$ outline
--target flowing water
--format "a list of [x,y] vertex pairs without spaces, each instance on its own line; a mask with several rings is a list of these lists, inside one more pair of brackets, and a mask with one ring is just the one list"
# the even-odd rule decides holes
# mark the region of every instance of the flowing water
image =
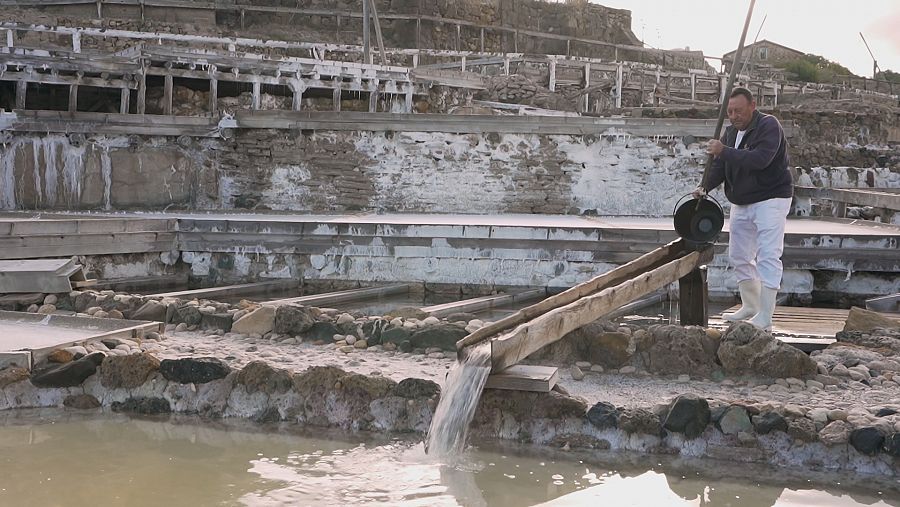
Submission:
[[426,446],[427,452],[439,457],[445,457],[461,453],[465,446],[467,430],[472,419],[482,391],[491,369],[491,349],[488,342],[469,348],[467,356],[453,366],[447,377],[428,432]]
[[0,505],[14,507],[105,507],[308,506],[325,507],[370,505],[407,507],[442,506],[550,507],[587,505],[652,507],[685,506],[732,507],[815,507],[900,506],[898,484],[851,476],[789,477],[789,471],[750,466],[668,460],[634,454],[580,454],[513,445],[469,449],[450,463],[425,454],[421,442],[366,435],[349,436],[319,429],[302,431],[291,425],[261,427],[244,421],[206,421],[191,417],[133,418],[113,413],[45,411],[0,411]]

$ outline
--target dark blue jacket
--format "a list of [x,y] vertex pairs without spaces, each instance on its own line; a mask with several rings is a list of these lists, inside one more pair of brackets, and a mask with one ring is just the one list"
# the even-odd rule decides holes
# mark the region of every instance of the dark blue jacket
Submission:
[[724,181],[725,185],[725,194],[730,202],[740,205],[746,205],[774,198],[789,198],[793,196],[793,179],[788,167],[787,142],[780,124],[775,117],[755,111],[752,119],[742,139],[741,146],[734,147],[738,130],[733,126],[727,127],[721,141],[726,146],[713,163],[704,186],[707,191],[714,189]]

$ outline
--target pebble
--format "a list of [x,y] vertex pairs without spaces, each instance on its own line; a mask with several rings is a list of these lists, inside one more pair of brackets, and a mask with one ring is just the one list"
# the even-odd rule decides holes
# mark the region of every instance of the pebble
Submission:
[[636,372],[637,371],[636,367],[632,366],[628,365],[630,366],[625,366],[619,369],[619,372],[623,374],[632,374]]
[[187,324],[182,322],[177,325],[175,329],[175,332],[182,332],[188,329],[188,325]]
[[602,373],[604,372],[604,368],[600,365],[591,365],[590,367],[590,371],[593,372],[598,373]]
[[676,381],[680,383],[686,383],[690,381],[691,379],[689,375],[685,374],[682,374],[677,377]]
[[402,327],[409,330],[414,330],[418,328],[417,324],[411,321],[407,321],[403,323]]
[[846,421],[848,417],[848,412],[844,410],[840,409],[833,409],[827,411],[827,416],[830,421]]
[[354,346],[346,345],[347,346],[342,346],[337,349],[338,350],[343,353],[348,354],[354,351],[355,347]]
[[365,340],[358,340],[353,343],[355,348],[360,349],[366,349],[367,347],[367,341]]
[[32,304],[25,310],[29,313],[37,313],[40,307],[36,304]]
[[54,313],[56,310],[56,306],[51,304],[44,304],[38,308],[37,313],[42,314],[46,314],[48,315]]
[[468,322],[469,327],[470,326],[474,326],[478,328],[480,328],[484,326],[484,321],[483,321],[479,319],[474,319]]
[[617,332],[630,336],[632,335],[632,329],[628,327],[622,326],[617,329]]
[[354,320],[353,316],[347,313],[343,313],[338,317],[337,321],[337,325],[347,324],[353,322],[354,322]]
[[333,341],[336,342],[344,341],[346,339],[346,335],[339,334],[335,334],[334,336],[333,334]]
[[399,318],[395,318],[390,321],[390,326],[393,327],[399,327],[403,326],[403,321],[402,319],[398,317]]
[[425,353],[428,354],[434,353],[437,352],[444,352],[442,351],[444,350],[439,347],[430,347],[425,349]]
[[50,294],[45,297],[43,301],[44,305],[54,305],[58,302],[58,298],[55,294]]
[[591,363],[586,361],[579,361],[575,363],[575,365],[582,369],[590,369],[591,367]]
[[577,366],[573,365],[570,369],[570,373],[573,379],[574,380],[579,381],[583,380],[585,375],[584,374],[582,370]]
[[434,352],[426,355],[426,357],[434,359],[442,359],[445,357],[443,352]]
[[428,325],[435,325],[440,323],[442,321],[438,318],[433,316],[429,316],[422,321],[423,324]]
[[812,389],[812,388],[816,388],[820,390],[825,388],[825,386],[823,383],[813,380],[807,380],[806,383],[807,388]]
[[347,335],[344,337],[344,341],[349,345],[353,345],[357,341],[357,337],[353,335]]

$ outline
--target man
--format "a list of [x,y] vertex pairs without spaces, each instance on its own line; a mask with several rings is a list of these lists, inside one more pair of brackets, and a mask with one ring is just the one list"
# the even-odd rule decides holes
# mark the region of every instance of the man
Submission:
[[705,182],[694,191],[694,196],[699,197],[725,183],[725,195],[732,204],[730,214],[729,259],[734,268],[742,303],[738,312],[722,314],[726,321],[748,320],[757,327],[770,332],[777,294],[781,282],[783,269],[781,259],[783,248],[785,226],[793,195],[793,179],[788,167],[787,143],[781,125],[775,117],[757,111],[754,97],[748,89],[739,86],[729,95],[727,113],[731,123],[721,140],[710,140],[706,152],[715,158]]

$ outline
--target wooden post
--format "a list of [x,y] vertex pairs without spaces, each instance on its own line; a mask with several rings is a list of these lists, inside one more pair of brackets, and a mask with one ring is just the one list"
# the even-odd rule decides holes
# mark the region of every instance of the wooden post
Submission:
[[11,48],[15,46],[14,45],[15,31],[12,29],[7,29],[6,32],[6,37],[7,47]]
[[412,57],[412,68],[414,68],[414,69],[418,67],[419,56],[418,54],[414,54]]
[[261,105],[261,84],[259,80],[252,82],[252,110],[256,111],[260,109]]
[[466,55],[462,55],[461,60],[461,71],[464,72],[466,71]]
[[370,4],[372,16],[375,28],[376,36],[382,60],[382,65],[389,65],[386,57],[386,50],[383,39],[381,30],[379,17],[375,3],[375,0],[368,0],[371,2]]
[[244,29],[245,27],[245,11],[246,10],[242,9],[240,11],[240,19],[241,29]]
[[164,111],[163,111],[165,115],[172,115],[173,109],[173,77],[171,74],[167,74],[164,79],[164,102],[163,100]]
[[68,109],[69,112],[77,112],[77,102],[78,88],[78,84],[72,84],[69,86]]
[[140,2],[140,18],[142,22],[145,20],[145,7],[144,0],[139,0]]
[[461,49],[461,27],[458,23],[456,26],[456,51],[460,51]]
[[696,100],[696,75],[692,73],[691,73],[690,77],[691,83],[691,100]]
[[485,32],[483,26],[480,30],[480,50],[483,54],[485,51],[485,41],[484,36]]
[[120,94],[120,114],[128,114],[130,105],[130,89],[126,87],[121,89]]
[[102,19],[103,18],[102,11],[102,0],[98,0],[96,1],[97,15],[98,19]]
[[557,63],[555,59],[551,59],[549,66],[549,82],[548,87],[550,91],[556,91],[556,71]]
[[405,92],[404,113],[412,113],[413,107],[413,97],[414,85],[411,83],[407,83]]
[[617,88],[615,100],[616,108],[618,109],[622,107],[623,69],[623,64],[619,63],[617,66],[616,77],[616,88]]
[[510,72],[510,61],[509,57],[505,57],[504,59],[503,66],[504,74],[509,76]]
[[23,80],[18,80],[16,86],[16,90],[15,105],[16,109],[23,110],[25,109],[26,101],[27,85],[27,81]]
[[302,79],[297,79],[292,86],[293,92],[292,109],[295,111],[300,111],[302,108],[302,96],[305,91],[306,87]]
[[420,39],[421,27],[421,18],[417,16],[416,23],[416,28],[415,39],[416,49],[420,49],[421,47]]
[[378,87],[380,82],[376,79],[370,82],[369,107],[369,112],[373,113],[377,111],[377,106],[379,95]]
[[218,108],[217,104],[218,96],[218,81],[216,77],[217,67],[216,65],[210,65],[208,72],[210,77],[209,84],[208,107],[211,116],[215,117],[218,116]]
[[[362,8],[363,12],[362,17],[363,46],[364,58],[364,62],[368,64],[372,63],[371,54],[370,20],[369,4],[368,0],[362,0]],[[418,31],[417,33],[417,42],[418,40]]]
[[514,33],[514,52],[517,53],[519,52],[518,47],[518,30],[515,30]]
[[136,111],[137,114],[145,114],[146,106],[146,78],[145,69],[142,69],[141,73],[138,79],[138,88],[137,92]]
[[583,112],[589,112],[589,94],[586,90],[590,87],[590,83],[591,63],[586,61],[584,69],[584,87],[585,91],[584,96]]
[[333,109],[336,113],[341,111],[341,89],[340,87],[341,79],[339,76],[335,76],[334,80],[333,99]]
[[709,319],[708,304],[708,295],[707,272],[706,266],[701,266],[692,271],[687,275],[679,279],[679,289],[680,299],[679,304],[680,322],[681,326],[692,325],[707,327]]
[[72,34],[72,45],[74,53],[81,53],[81,32],[76,30]]

